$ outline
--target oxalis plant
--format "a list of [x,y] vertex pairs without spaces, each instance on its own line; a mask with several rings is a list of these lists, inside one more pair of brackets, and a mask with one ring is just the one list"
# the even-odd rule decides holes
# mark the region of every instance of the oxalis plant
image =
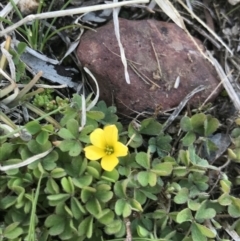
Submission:
[[[179,123],[182,137],[178,144],[179,148],[174,151],[173,145],[174,141],[170,135],[163,132],[162,125],[154,118],[148,118],[141,121],[133,121],[127,126],[123,126],[118,120],[115,107],[107,107],[103,101],[98,102],[95,107],[86,112],[86,116],[82,116],[83,98],[75,94],[71,103],[60,109],[58,116],[60,125],[59,129],[48,123],[44,124],[36,120],[28,123],[25,128],[31,137],[29,141],[24,140],[19,136],[12,136],[1,134],[0,161],[1,165],[0,186],[0,240],[36,240],[40,241],[55,240],[93,241],[122,240],[174,240],[195,241],[218,240],[231,240],[231,232],[240,233],[240,199],[234,195],[234,189],[239,183],[239,178],[232,180],[228,176],[226,170],[227,165],[240,162],[239,148],[240,128],[236,127],[231,134],[232,144],[226,156],[227,162],[222,166],[215,166],[202,157],[202,152],[209,154],[217,149],[216,145],[211,141],[211,137],[217,130],[220,124],[217,119],[203,113],[197,113],[190,117],[184,116]],[[29,165],[16,166],[27,161]]]

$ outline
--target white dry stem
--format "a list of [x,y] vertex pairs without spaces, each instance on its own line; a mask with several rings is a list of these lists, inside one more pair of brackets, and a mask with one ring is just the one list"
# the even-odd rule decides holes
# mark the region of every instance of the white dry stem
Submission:
[[32,14],[27,16],[16,23],[12,25],[1,31],[0,32],[0,37],[12,31],[26,23],[37,19],[44,19],[61,17],[65,16],[78,14],[95,11],[113,8],[129,5],[134,4],[143,3],[147,3],[150,1],[148,0],[131,0],[129,1],[125,1],[117,3],[112,3],[100,5],[76,8],[72,9],[55,11],[37,14]]
[[[40,84],[36,84],[33,86],[38,88],[53,89],[61,89],[69,87],[66,85],[52,85]],[[25,84],[18,84],[16,85],[20,88],[23,88],[27,85]]]
[[[10,126],[6,124],[1,124],[0,122],[0,129],[3,129],[5,132],[10,133],[14,131],[14,129]],[[12,133],[13,137],[19,137],[20,136],[19,133],[13,133],[13,135]]]
[[[5,105],[11,102],[16,98],[19,93],[19,89],[16,84],[16,82],[12,79],[0,68],[0,74],[6,78],[8,81],[9,79],[9,81],[13,87],[14,93],[6,98],[2,100],[1,99],[1,103],[5,104]],[[2,91],[1,89],[0,91]],[[1,97],[1,93],[0,95]]]
[[238,112],[239,110],[240,112],[240,101],[239,97],[233,87],[224,71],[220,64],[218,62],[212,55],[208,50],[207,53],[209,57],[212,61],[214,64],[216,70],[219,76],[224,87],[232,101],[234,105]]
[[84,32],[84,29],[82,28],[80,28],[80,32],[76,39],[77,40],[75,40],[69,44],[68,48],[62,59],[61,58],[60,63],[62,63],[62,61],[76,49],[79,44],[79,41],[81,37]]
[[[121,42],[120,37],[120,31],[119,27],[118,14],[120,10],[120,8],[114,8],[113,11],[113,17],[114,29],[117,40],[119,46],[120,52],[121,60],[123,64],[124,68],[125,79],[128,84],[130,84],[130,79],[129,74],[127,68],[127,62],[124,49]],[[118,0],[114,0],[114,3],[117,3]]]
[[217,40],[218,41],[224,46],[231,55],[233,55],[233,53],[230,48],[226,45],[220,37],[209,27],[192,11],[184,4],[182,0],[177,0],[190,14],[192,18],[195,18],[202,26],[208,30],[208,32],[212,34],[212,36],[216,38]]
[[[0,17],[1,17],[5,18],[13,9],[13,7],[10,1],[0,12]],[[13,2],[17,5],[20,0],[13,0]]]
[[16,80],[16,70],[12,57],[12,55],[5,49],[5,45],[6,41],[4,41],[1,45],[1,51],[2,53],[6,58],[8,62],[9,67],[11,75],[11,77],[15,82]]
[[81,124],[81,128],[80,126],[79,131],[81,131],[84,127],[86,123],[86,100],[84,95],[81,95],[82,99],[82,111]]
[[185,30],[186,30],[186,28],[182,17],[176,9],[169,0],[155,0],[156,2],[166,15],[170,18],[181,28]]
[[173,113],[169,116],[168,120],[164,123],[163,127],[163,131],[167,129],[173,121],[179,114],[184,107],[191,98],[197,93],[205,89],[205,86],[201,85],[197,87],[186,96],[180,103],[176,108]]
[[92,109],[97,103],[99,98],[99,92],[100,94],[99,87],[97,81],[93,75],[88,68],[84,67],[85,72],[89,75],[90,75],[90,76],[94,81],[96,85],[96,90],[95,97],[91,103],[87,106],[86,111],[88,111]]
[[3,166],[0,165],[0,170],[2,171],[6,171],[19,168],[20,167],[26,166],[44,157],[50,153],[53,149],[54,148],[52,148],[47,151],[36,155],[31,157],[20,163],[16,164],[9,165]]

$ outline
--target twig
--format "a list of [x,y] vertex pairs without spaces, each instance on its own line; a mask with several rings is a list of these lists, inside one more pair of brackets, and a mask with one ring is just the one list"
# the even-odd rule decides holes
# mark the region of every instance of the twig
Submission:
[[44,19],[61,17],[65,16],[78,14],[95,11],[113,8],[140,3],[147,3],[150,1],[148,0],[130,0],[132,1],[127,1],[116,3],[111,3],[107,4],[84,7],[72,9],[55,11],[37,14],[32,14],[27,16],[16,23],[10,26],[4,30],[0,31],[0,37],[1,37],[28,22],[31,21],[38,19]]
[[130,226],[131,224],[128,218],[125,218],[126,232],[126,237],[125,241],[132,241],[132,237],[131,230]]
[[168,119],[164,124],[163,127],[163,131],[166,130],[173,121],[179,114],[186,104],[191,98],[193,96],[197,93],[205,89],[205,86],[201,85],[200,85],[191,92],[182,100],[178,106],[171,115]]

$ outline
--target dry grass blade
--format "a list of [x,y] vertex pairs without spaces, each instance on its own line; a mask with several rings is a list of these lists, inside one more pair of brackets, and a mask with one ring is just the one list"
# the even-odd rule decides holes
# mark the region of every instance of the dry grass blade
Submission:
[[99,98],[100,91],[99,88],[97,81],[93,75],[88,68],[84,67],[84,71],[92,78],[96,85],[96,90],[95,97],[89,105],[87,106],[86,111],[89,111],[90,110],[96,105]]
[[112,3],[87,7],[83,7],[79,8],[65,10],[55,11],[37,14],[33,15],[29,15],[18,22],[1,31],[0,32],[0,37],[12,31],[26,23],[33,20],[42,19],[54,18],[78,14],[95,11],[113,8],[129,5],[141,3],[147,3],[150,1],[148,0],[132,0],[130,1],[125,1],[118,3]]
[[[121,60],[123,64],[124,68],[125,79],[128,84],[130,84],[130,79],[129,74],[127,68],[127,62],[123,46],[122,45],[120,38],[120,33],[118,17],[119,9],[115,8],[113,10],[113,15],[114,29],[117,40],[119,46],[120,52]],[[114,0],[115,3],[118,0]]]
[[169,0],[156,0],[156,2],[159,6],[164,12],[166,14],[181,28],[185,30],[186,28],[183,20],[180,14],[179,13],[172,4]]
[[12,107],[13,107],[19,104],[18,102],[21,101],[22,98],[28,93],[30,89],[34,87],[37,81],[39,80],[43,73],[41,70],[40,72],[35,75],[33,79],[26,85],[25,86],[19,93],[17,96],[9,106]]
[[[11,3],[10,2],[1,10],[0,15],[0,17],[6,17],[13,9],[13,7]],[[20,0],[13,0],[13,2],[17,5]]]
[[203,85],[199,86],[192,91],[182,100],[178,106],[171,115],[168,119],[164,124],[163,127],[163,131],[167,129],[173,121],[179,114],[184,107],[191,98],[197,93],[205,89],[205,86],[201,86]]
[[234,105],[237,110],[240,111],[240,100],[238,95],[234,89],[228,78],[223,69],[216,59],[214,58],[210,52],[208,52],[208,55],[210,59],[211,59],[215,66],[217,72],[225,89],[226,90]]
[[233,53],[230,49],[222,40],[217,34],[202,21],[198,16],[185,5],[182,1],[183,0],[176,0],[191,14],[192,18],[194,18],[205,28],[210,32],[208,33],[211,33],[213,37],[215,37],[227,50],[232,56],[233,54]]
[[20,167],[26,166],[44,157],[50,153],[53,149],[52,147],[51,149],[48,149],[50,150],[44,152],[31,157],[20,163],[11,165],[1,166],[0,164],[0,170],[2,171],[6,171],[19,168]]

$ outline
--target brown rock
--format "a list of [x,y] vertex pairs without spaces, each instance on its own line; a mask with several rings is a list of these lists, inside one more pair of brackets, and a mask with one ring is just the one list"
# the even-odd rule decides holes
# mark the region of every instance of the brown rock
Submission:
[[[87,31],[83,36],[77,51],[78,57],[84,66],[90,69],[95,76],[99,84],[100,90],[100,99],[105,100],[109,104],[113,104],[113,99],[120,113],[129,114],[134,110],[139,112],[147,110],[154,110],[160,107],[164,110],[178,105],[183,99],[188,94],[195,88],[200,85],[204,85],[208,88],[200,94],[194,96],[190,102],[196,105],[201,104],[211,93],[219,83],[214,67],[202,55],[184,31],[174,24],[152,20],[131,21],[119,18],[121,40],[124,47],[126,56],[128,60],[132,61],[135,67],[131,67],[128,63],[128,69],[131,83],[127,84],[124,77],[124,70],[119,54],[119,49],[114,32],[113,21],[97,29],[97,32]],[[180,83],[177,89],[174,88],[174,84],[178,76],[180,77]],[[159,74],[157,59],[154,52],[156,52],[161,70],[161,74]],[[141,79],[139,75],[146,79],[148,83]],[[212,99],[219,93],[214,93]]]

